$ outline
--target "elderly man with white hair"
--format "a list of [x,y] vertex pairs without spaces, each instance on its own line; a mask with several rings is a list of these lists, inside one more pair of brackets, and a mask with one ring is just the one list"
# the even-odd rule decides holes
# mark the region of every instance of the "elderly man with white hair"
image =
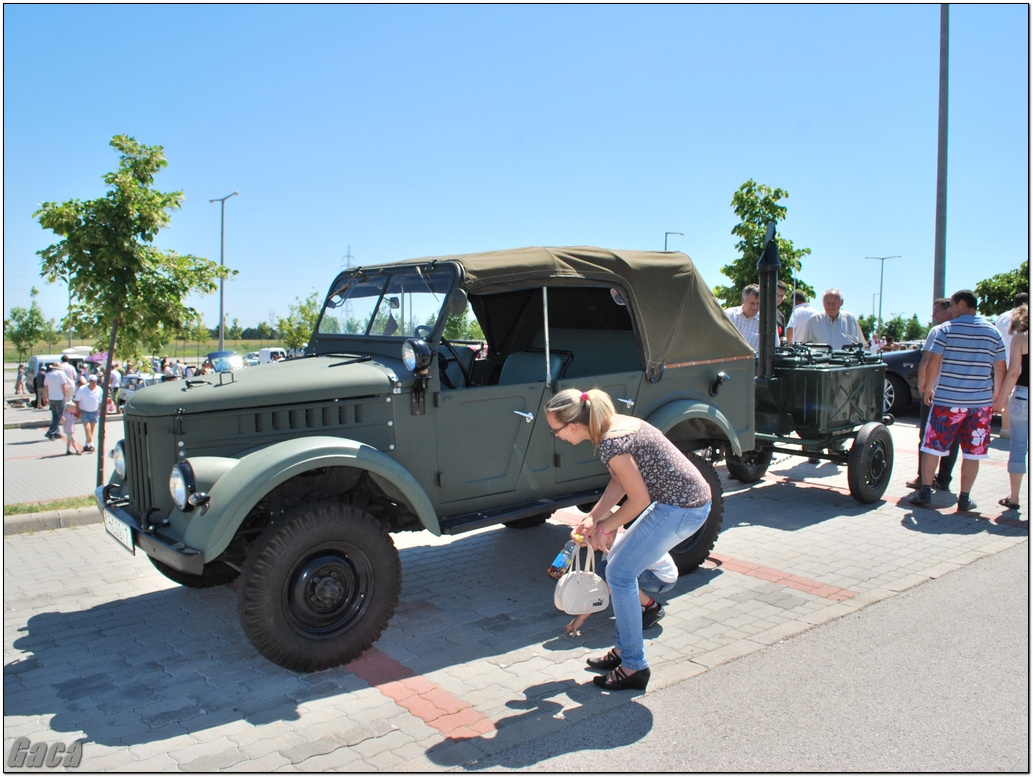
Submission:
[[842,309],[843,299],[840,290],[833,288],[826,291],[823,297],[824,312],[813,315],[805,322],[798,332],[794,332],[793,342],[802,343],[806,342],[827,344],[836,349],[840,349],[848,345],[859,344],[863,347],[867,347],[867,340],[855,316]]

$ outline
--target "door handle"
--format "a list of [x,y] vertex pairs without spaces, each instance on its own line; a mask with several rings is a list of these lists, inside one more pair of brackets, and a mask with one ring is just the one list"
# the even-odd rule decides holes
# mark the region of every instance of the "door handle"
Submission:
[[618,401],[624,403],[629,408],[633,407],[635,403],[634,402],[633,400],[629,399],[622,398],[618,398]]
[[512,411],[516,414],[524,418],[526,423],[530,423],[533,421],[534,417],[532,413],[519,411]]

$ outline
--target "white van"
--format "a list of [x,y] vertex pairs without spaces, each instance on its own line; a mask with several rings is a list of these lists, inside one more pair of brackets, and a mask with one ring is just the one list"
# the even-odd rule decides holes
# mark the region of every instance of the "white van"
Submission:
[[287,355],[286,351],[282,348],[276,347],[271,347],[267,348],[261,348],[258,352],[258,364],[265,364],[286,359]]

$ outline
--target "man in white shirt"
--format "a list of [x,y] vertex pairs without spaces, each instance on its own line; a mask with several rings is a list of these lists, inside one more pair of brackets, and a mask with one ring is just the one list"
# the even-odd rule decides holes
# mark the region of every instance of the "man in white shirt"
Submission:
[[60,421],[65,405],[66,393],[70,393],[74,386],[74,382],[59,364],[50,364],[48,372],[45,378],[44,385],[52,415],[51,424],[45,436],[49,439],[61,439],[62,436],[59,431]]
[[[756,352],[759,347],[759,327],[760,319],[759,315],[760,303],[759,295],[760,291],[758,284],[750,284],[743,289],[741,298],[743,305],[723,310],[726,316],[735,326],[738,330]],[[779,344],[778,335],[775,331],[774,344],[777,348]]]
[[805,322],[818,312],[810,306],[804,293],[800,291],[795,291],[793,297],[794,306],[789,319],[786,325],[786,338],[787,344],[791,344],[798,339],[796,335],[802,328]]
[[809,342],[827,344],[838,350],[848,345],[859,344],[863,347],[867,348],[867,341],[856,318],[849,312],[842,310],[843,299],[839,290],[834,288],[826,291],[823,297],[824,313],[817,313],[808,319],[798,332],[794,332],[794,342]]

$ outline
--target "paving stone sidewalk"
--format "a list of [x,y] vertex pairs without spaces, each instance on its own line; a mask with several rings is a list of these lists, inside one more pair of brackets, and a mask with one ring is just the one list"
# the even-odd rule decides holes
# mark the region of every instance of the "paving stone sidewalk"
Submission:
[[[395,535],[403,566],[402,596],[397,613],[375,647],[349,666],[306,675],[285,671],[259,656],[241,632],[232,587],[196,591],[171,584],[146,561],[121,550],[97,525],[4,536],[5,754],[17,736],[48,742],[84,741],[84,770],[272,771],[276,770],[443,771],[475,768],[480,760],[618,706],[637,717],[648,713],[649,693],[603,693],[593,686],[583,660],[612,646],[613,622],[610,613],[592,616],[577,639],[562,636],[565,617],[552,608],[553,583],[544,572],[578,514],[562,510],[545,526],[522,531],[497,527],[446,539],[424,533]],[[861,506],[849,497],[845,468],[788,457],[776,461],[763,482],[746,487],[723,476],[726,502],[725,525],[710,562],[680,582],[666,600],[667,617],[647,633],[647,653],[653,673],[649,691],[670,686],[1027,540],[1029,524],[994,503],[1007,490],[1006,441],[994,441],[989,461],[983,462],[974,497],[991,508],[974,515],[956,513],[953,498],[938,494],[943,510],[913,508],[904,485],[916,466],[914,421],[891,426],[897,458],[893,483],[882,503]],[[615,746],[641,735],[631,728],[613,732]]]

